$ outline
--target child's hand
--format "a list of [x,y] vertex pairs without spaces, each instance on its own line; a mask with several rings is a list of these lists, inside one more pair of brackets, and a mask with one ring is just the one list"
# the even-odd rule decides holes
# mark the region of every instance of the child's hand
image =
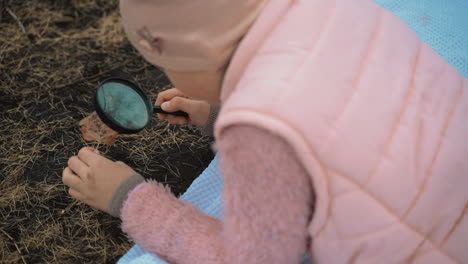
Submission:
[[127,178],[136,173],[133,169],[121,162],[114,162],[100,155],[98,151],[92,148],[86,147],[80,150],[77,156],[71,157],[68,161],[68,167],[64,169],[62,179],[64,184],[70,187],[69,192],[70,196],[102,211],[109,212],[109,207],[114,193],[117,189]]
[[189,99],[188,97],[176,88],[175,88],[160,92],[155,103],[157,105],[161,105],[162,109],[168,112],[179,111],[183,111],[189,113],[189,119],[183,117],[164,114],[158,114],[158,117],[162,120],[166,120],[172,124],[185,125],[190,123],[197,126],[204,126],[208,119],[210,112],[210,106],[207,102],[196,100]]

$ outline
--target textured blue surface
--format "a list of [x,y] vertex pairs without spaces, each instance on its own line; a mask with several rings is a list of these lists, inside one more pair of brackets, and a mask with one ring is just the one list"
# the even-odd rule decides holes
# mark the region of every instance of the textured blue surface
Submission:
[[[468,77],[468,0],[373,0],[383,7],[391,11],[405,21],[418,35],[422,40],[433,48],[447,61],[454,66],[466,77]],[[218,168],[218,157],[216,157],[209,166],[193,183],[181,199],[190,202],[206,213],[216,217],[221,217],[223,211],[222,204],[222,194],[223,184],[221,175]],[[166,263],[158,258],[154,255],[143,250],[137,245],[118,261],[119,264],[142,264],[146,263],[159,264]]]
[[115,124],[127,129],[141,129],[146,126],[151,118],[148,114],[147,106],[145,101],[136,91],[121,83],[117,82],[108,82],[103,84],[98,91],[98,96],[97,96],[99,105],[107,117],[112,117],[117,123]]
[[468,77],[468,0],[373,0],[378,4],[394,13],[403,20],[416,32],[420,39],[437,51],[445,60],[457,68],[463,76]]

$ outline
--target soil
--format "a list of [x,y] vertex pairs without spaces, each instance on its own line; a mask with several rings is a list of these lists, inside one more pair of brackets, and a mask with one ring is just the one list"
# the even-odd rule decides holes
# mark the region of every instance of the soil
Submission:
[[158,92],[171,87],[169,81],[157,68],[145,62],[125,38],[118,11],[118,1],[106,0],[42,0],[0,1],[0,263],[113,263],[133,245],[121,231],[119,220],[72,199],[61,181],[61,175],[68,159],[85,146],[93,146],[110,159],[123,161],[146,177],[168,184],[176,195],[181,194],[204,169],[214,156],[209,148],[212,138],[201,136],[196,128],[171,126],[154,118],[151,126],[138,134],[119,136],[116,143],[110,146],[84,141],[80,133],[78,122],[94,110],[92,100],[98,83],[108,77],[122,75],[131,76],[154,100]]

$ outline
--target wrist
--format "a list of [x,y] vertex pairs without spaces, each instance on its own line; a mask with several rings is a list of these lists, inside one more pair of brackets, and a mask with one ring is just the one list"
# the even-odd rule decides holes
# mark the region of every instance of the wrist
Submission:
[[117,189],[114,193],[111,200],[108,211],[110,215],[121,218],[120,217],[122,208],[124,203],[127,199],[130,192],[141,183],[145,182],[145,181],[144,177],[137,173],[136,173],[126,179]]
[[212,136],[214,135],[213,130],[214,132],[214,125],[217,119],[221,106],[217,105],[211,105],[210,108],[207,120],[205,123],[205,125],[201,127],[201,133],[207,136]]

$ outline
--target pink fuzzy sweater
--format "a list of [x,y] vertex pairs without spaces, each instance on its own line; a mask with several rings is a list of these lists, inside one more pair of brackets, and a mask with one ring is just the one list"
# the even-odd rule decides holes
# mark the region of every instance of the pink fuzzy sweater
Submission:
[[280,138],[260,129],[246,126],[235,126],[228,130],[224,139],[217,144],[222,155],[220,161],[225,183],[224,196],[225,213],[223,222],[205,214],[189,204],[179,200],[163,185],[153,181],[141,184],[132,191],[124,204],[121,215],[124,230],[132,240],[140,244],[144,249],[154,253],[172,263],[299,263],[308,248],[309,236],[307,228],[313,213],[313,190],[310,179],[296,158],[291,148]]
[[135,241],[173,263],[297,263],[307,250],[315,263],[468,263],[466,247],[468,243],[468,166],[466,160],[468,149],[468,80],[427,45],[400,19],[369,0],[350,1],[291,0],[287,1],[270,1],[238,47],[225,76],[221,96],[223,108],[216,126],[216,136],[221,154],[221,167],[225,182],[225,213],[223,222],[207,216],[172,196],[162,185],[153,182],[141,184],[132,191],[122,210],[123,228]]

